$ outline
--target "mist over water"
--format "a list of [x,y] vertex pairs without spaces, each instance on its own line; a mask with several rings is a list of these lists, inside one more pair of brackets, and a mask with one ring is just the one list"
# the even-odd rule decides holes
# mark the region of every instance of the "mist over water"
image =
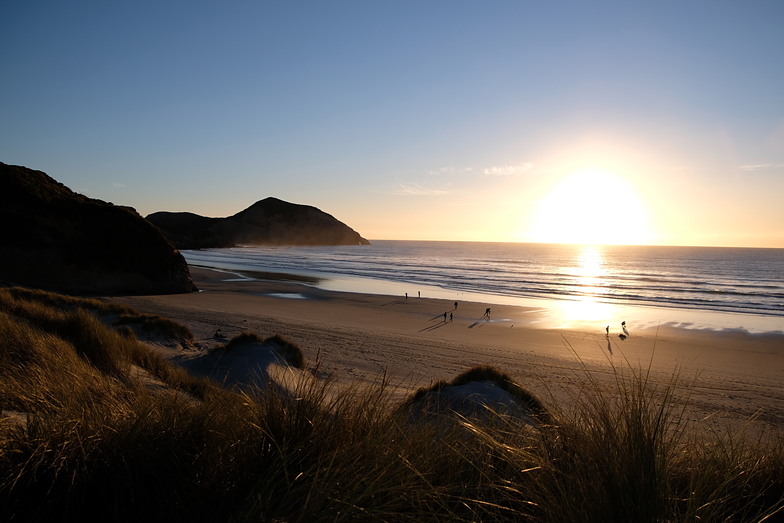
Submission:
[[244,247],[182,252],[187,261],[193,265],[234,270],[280,272],[326,279],[349,277],[369,278],[382,282],[410,284],[412,291],[419,286],[434,287],[456,292],[474,293],[502,297],[522,297],[580,301],[621,305],[651,306],[784,317],[784,249],[761,249],[641,246],[592,246],[464,242],[388,241],[378,240],[367,246],[297,247]]

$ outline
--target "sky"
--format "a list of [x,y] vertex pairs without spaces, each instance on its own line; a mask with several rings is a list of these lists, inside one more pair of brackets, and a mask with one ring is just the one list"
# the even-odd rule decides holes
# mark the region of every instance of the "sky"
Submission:
[[0,161],[43,171],[78,193],[134,208],[143,216],[158,211],[186,211],[208,216],[230,216],[269,196],[322,208],[369,239],[392,239],[784,247],[784,2],[692,1],[611,2],[313,1],[0,1]]

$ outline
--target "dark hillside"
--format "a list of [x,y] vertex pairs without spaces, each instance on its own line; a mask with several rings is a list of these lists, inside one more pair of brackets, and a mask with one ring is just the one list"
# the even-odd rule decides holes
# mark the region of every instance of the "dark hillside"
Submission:
[[155,212],[146,218],[162,229],[168,238],[180,249],[224,247],[230,247],[238,244],[255,245],[347,245],[370,244],[352,229],[332,216],[312,206],[294,204],[270,197],[257,202],[241,212],[226,218],[209,218],[190,213]]
[[115,205],[75,193],[43,172],[0,163],[0,220],[3,225],[0,229],[0,279],[25,285],[72,293],[124,293],[157,294],[191,292],[195,290],[185,260],[156,227],[142,218],[134,209]]

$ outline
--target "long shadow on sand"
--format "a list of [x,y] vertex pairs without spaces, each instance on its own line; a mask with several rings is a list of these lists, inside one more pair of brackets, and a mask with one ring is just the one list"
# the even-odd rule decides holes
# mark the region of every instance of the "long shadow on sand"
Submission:
[[479,327],[483,326],[485,324],[490,322],[490,319],[484,316],[474,321],[475,322],[468,327],[470,329],[478,326]]
[[388,303],[387,303],[379,305],[381,307],[405,303],[409,300],[403,299],[399,299]]
[[435,330],[447,325],[448,322],[443,322],[443,321],[437,324],[433,325],[432,325],[421,330],[418,332],[427,332]]

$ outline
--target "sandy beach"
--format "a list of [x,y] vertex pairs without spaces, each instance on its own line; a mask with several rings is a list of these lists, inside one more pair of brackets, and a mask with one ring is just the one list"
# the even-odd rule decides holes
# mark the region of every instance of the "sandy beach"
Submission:
[[[230,337],[248,329],[264,336],[279,333],[299,345],[312,366],[319,360],[322,368],[343,381],[373,381],[385,376],[401,395],[439,379],[449,379],[471,366],[482,364],[498,367],[551,404],[554,400],[564,406],[586,385],[588,373],[604,387],[612,381],[614,368],[623,373],[650,370],[651,381],[664,385],[677,375],[681,392],[689,395],[689,420],[704,422],[717,429],[734,428],[755,415],[759,426],[784,428],[784,336],[776,334],[751,334],[740,331],[698,330],[648,324],[636,329],[634,316],[626,318],[629,336],[622,341],[620,321],[606,337],[604,324],[557,329],[535,320],[546,313],[543,309],[460,301],[457,307],[449,300],[327,291],[294,282],[242,280],[222,272],[191,268],[193,278],[201,293],[111,298],[145,312],[169,317],[191,328],[196,338],[198,350],[206,350],[221,341],[212,337],[218,327]],[[483,315],[490,306],[490,318]]]

